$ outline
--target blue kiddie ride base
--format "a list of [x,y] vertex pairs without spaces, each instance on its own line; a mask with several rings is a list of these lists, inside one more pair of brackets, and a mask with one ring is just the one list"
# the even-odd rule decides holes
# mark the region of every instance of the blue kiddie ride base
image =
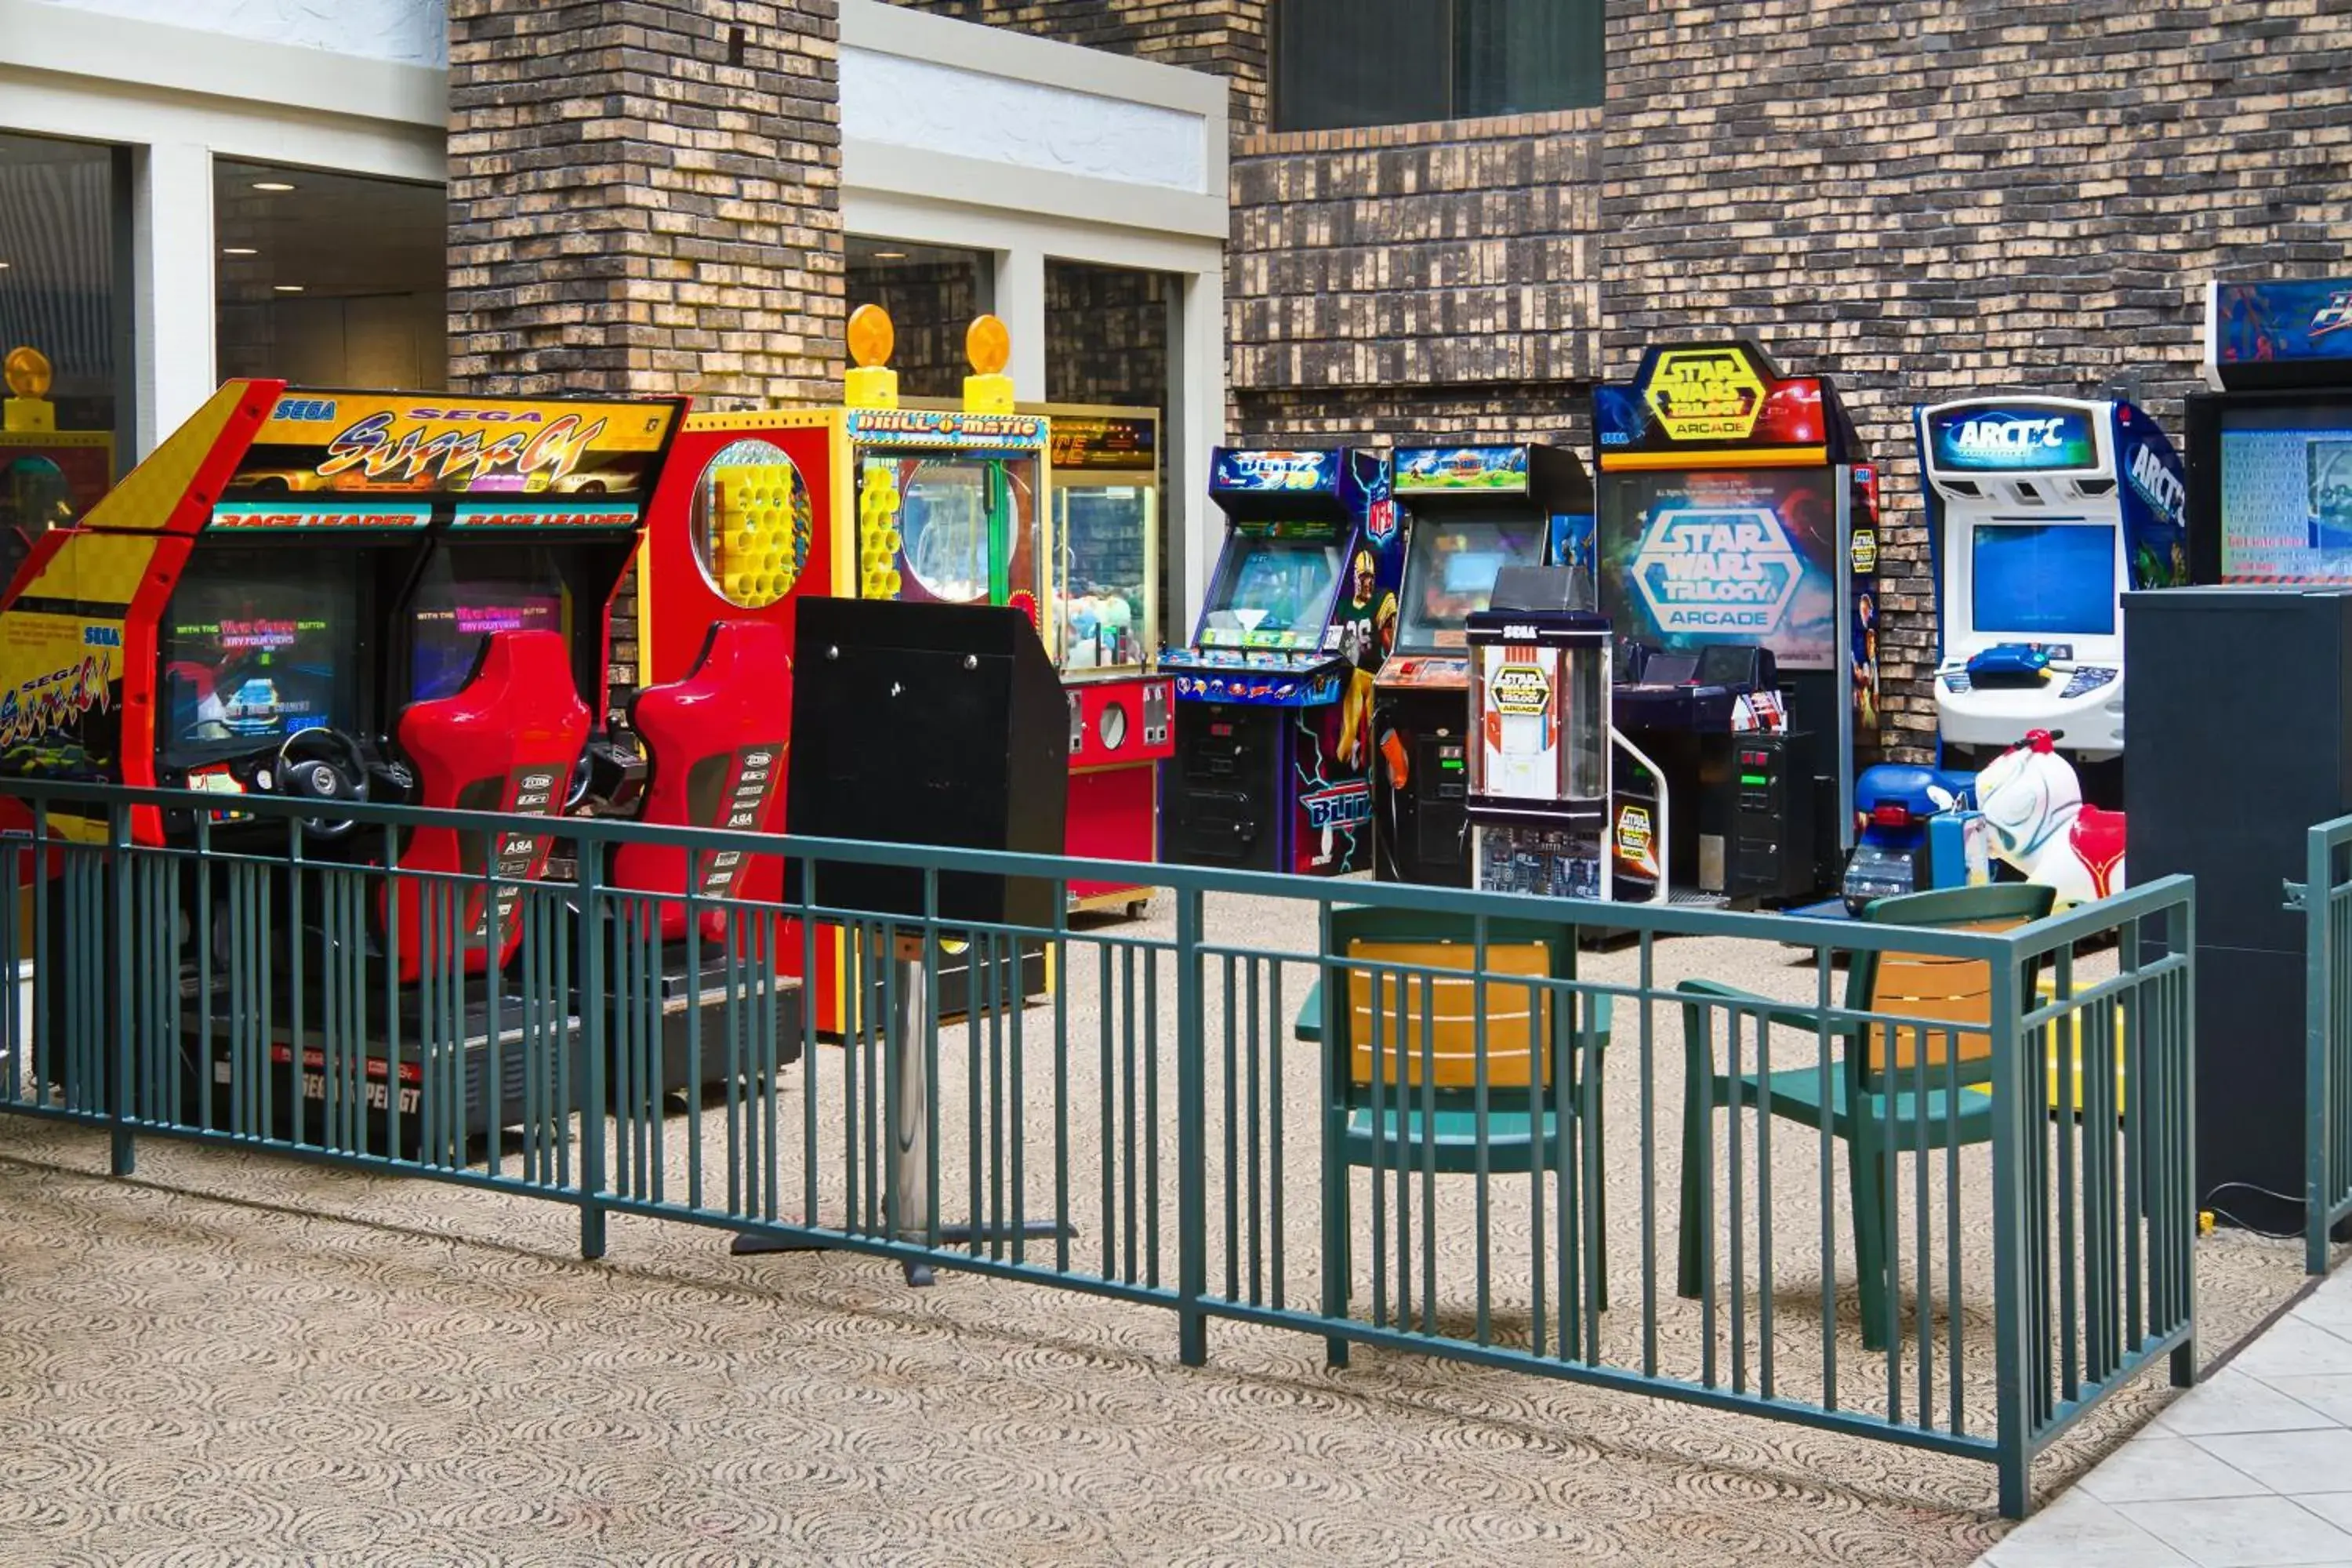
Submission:
[[1851,919],[1872,900],[1943,886],[1963,885],[1966,874],[1963,821],[1955,812],[1971,806],[1975,774],[1914,764],[1881,763],[1864,771],[1856,784],[1856,809],[1863,821],[1858,843],[1848,860],[1840,897],[1792,910],[1789,912],[1825,919]]

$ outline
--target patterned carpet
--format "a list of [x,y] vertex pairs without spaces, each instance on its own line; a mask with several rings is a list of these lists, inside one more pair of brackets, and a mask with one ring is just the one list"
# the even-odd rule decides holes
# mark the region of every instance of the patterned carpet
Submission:
[[[101,1138],[10,1119],[0,1134],[0,1563],[1967,1563],[2000,1535],[1989,1467],[1687,1406],[1361,1347],[1346,1372],[1324,1369],[1319,1340],[1220,1322],[1206,1369],[1181,1366],[1168,1313],[961,1275],[910,1291],[889,1265],[837,1254],[736,1258],[709,1229],[615,1218],[608,1261],[579,1262],[575,1215],[545,1203],[147,1141],[135,1184],[105,1179]],[[2208,1359],[2253,1327],[2299,1283],[2294,1247],[2224,1232],[2200,1244],[2198,1268]],[[2044,1498],[2147,1416],[2168,1391],[2147,1375],[2036,1468]],[[1694,971],[1788,991],[1785,955],[1731,954],[1695,941],[1660,949]],[[1613,1289],[1637,1292],[1638,1256],[1623,1254],[1633,1200],[1612,1194]],[[1694,1308],[1665,1325],[1668,1355],[1687,1340]],[[1775,1163],[1811,1147],[1790,1137]],[[1801,1254],[1775,1275],[1802,1279]]]

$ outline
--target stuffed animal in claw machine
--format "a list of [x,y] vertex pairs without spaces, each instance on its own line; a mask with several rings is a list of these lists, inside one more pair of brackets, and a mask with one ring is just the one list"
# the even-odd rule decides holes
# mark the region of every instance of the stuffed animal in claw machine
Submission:
[[2082,903],[2110,895],[2125,887],[2126,815],[2084,805],[2074,769],[2054,748],[2061,732],[2035,729],[2020,743],[2000,753],[1977,776],[1976,805],[1991,835],[1991,853],[2032,880],[2055,887],[2060,906]]

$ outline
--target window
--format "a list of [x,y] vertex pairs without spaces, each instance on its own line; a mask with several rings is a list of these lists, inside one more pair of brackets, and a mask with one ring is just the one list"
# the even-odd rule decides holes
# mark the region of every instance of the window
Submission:
[[128,280],[128,155],[124,149],[0,133],[0,357],[20,348],[18,382],[4,395],[23,401],[0,426],[0,581],[42,531],[82,515],[103,496],[132,457],[132,417],[127,383],[129,314],[121,294]]
[[1395,124],[1547,111],[1597,105],[1602,97],[1603,0],[1276,0],[1274,112],[1275,130],[1303,131]]
[[898,373],[901,397],[960,399],[968,366],[964,338],[971,320],[992,309],[993,261],[983,253],[852,235],[845,240],[846,306],[851,311],[866,303],[879,304],[892,319],[896,344],[889,363]]
[[310,386],[438,390],[446,385],[447,325],[446,300],[447,213],[445,187],[218,159],[214,163],[215,192],[217,367],[221,377],[272,376]]

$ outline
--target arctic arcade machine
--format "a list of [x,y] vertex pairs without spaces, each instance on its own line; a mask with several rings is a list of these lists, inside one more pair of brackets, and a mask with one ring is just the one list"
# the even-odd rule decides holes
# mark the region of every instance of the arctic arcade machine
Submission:
[[1753,342],[1739,340],[1650,348],[1633,380],[1595,389],[1600,606],[1618,632],[1614,718],[1635,765],[1617,771],[1618,898],[1647,898],[1663,874],[1676,901],[1787,902],[1835,884],[1853,833],[1852,816],[1856,761],[1875,741],[1875,482],[1848,416],[1827,379],[1786,377]]
[[[1551,533],[1590,535],[1593,501],[1591,478],[1572,451],[1540,444],[1399,447],[1392,457],[1394,499],[1404,518],[1406,544],[1394,648],[1376,676],[1372,714],[1375,867],[1379,879],[1461,886],[1472,884],[1468,769],[1469,617],[1486,609],[1500,571],[1548,563]],[[1582,600],[1589,608],[1592,585],[1587,568]]]
[[2141,883],[2175,872],[2197,877],[2197,1194],[2241,1222],[2264,1229],[2300,1229],[2303,1205],[2272,1196],[2306,1193],[2305,958],[2310,903],[2328,895],[2306,882],[2308,828],[2352,811],[2352,279],[2209,285],[2204,391],[2187,399],[2189,587],[2129,595],[2124,607],[2131,708],[2130,764],[2125,778],[2131,877]]
[[1213,454],[1211,498],[1228,516],[1227,534],[1192,646],[1162,651],[1160,665],[1175,676],[1175,750],[1163,778],[1161,858],[1171,862],[1330,876],[1368,868],[1371,858],[1370,779],[1373,676],[1394,634],[1402,541],[1384,454],[1361,449],[1265,450],[1218,447]]
[[1921,409],[1916,415],[1935,569],[1938,645],[1936,698],[1944,766],[1974,771],[2035,729],[2057,731],[2090,796],[2112,806],[2121,804],[2116,768],[2124,746],[2122,592],[2174,586],[2187,580],[2182,519],[2186,483],[2179,459],[2151,417],[2127,402],[2033,397],[1961,399]]
[[[246,795],[272,793],[316,805],[303,835],[309,859],[369,863],[383,842],[334,815],[345,802],[377,798],[437,808],[555,815],[579,792],[603,690],[608,604],[635,547],[642,500],[657,476],[681,409],[674,400],[536,401],[293,389],[278,381],[232,380],[77,525],[44,534],[0,607],[0,771],[14,775],[201,790],[220,802],[201,827],[194,814],[140,808],[131,815],[137,844],[285,847],[288,826],[237,808]],[[372,1054],[396,1032],[420,1041],[420,979],[459,992],[465,1043],[454,1068],[434,1080],[463,1092],[464,1112],[438,1115],[450,1132],[480,1132],[521,1113],[521,1009],[498,1005],[504,1100],[486,1104],[491,1007],[522,933],[521,887],[541,876],[552,834],[486,836],[429,826],[407,833],[398,864],[415,873],[482,874],[497,889],[432,893],[407,878],[373,896],[364,921],[365,996],[354,1004]],[[294,1018],[322,1019],[322,999],[290,990],[298,944],[320,977],[351,931],[331,928],[322,897],[302,930],[273,931],[281,987],[268,1049],[293,1090]],[[380,1114],[417,1113],[431,1091],[419,1061],[370,1054],[352,1091]],[[252,1023],[222,1013],[227,998],[187,990],[191,1037],[213,1039],[217,1082]],[[303,1026],[302,1097],[328,1095],[320,1035]],[[87,842],[103,838],[105,819],[53,809],[52,830]],[[626,775],[614,753],[598,752],[607,779]]]

